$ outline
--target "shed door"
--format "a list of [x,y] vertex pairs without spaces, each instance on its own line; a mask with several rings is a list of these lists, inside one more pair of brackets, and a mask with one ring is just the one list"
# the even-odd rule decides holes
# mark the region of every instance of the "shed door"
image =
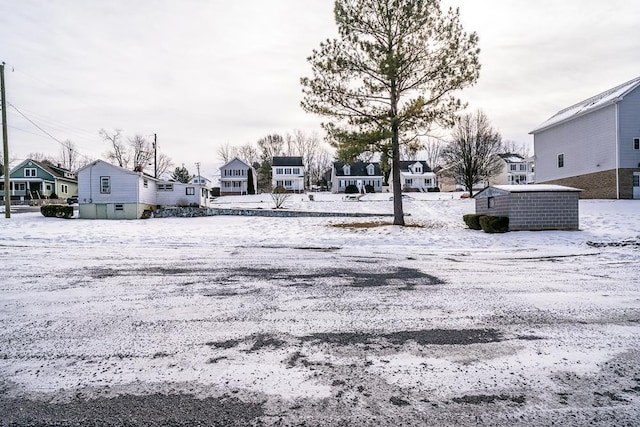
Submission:
[[633,179],[633,198],[636,199],[640,199],[640,172],[634,172]]

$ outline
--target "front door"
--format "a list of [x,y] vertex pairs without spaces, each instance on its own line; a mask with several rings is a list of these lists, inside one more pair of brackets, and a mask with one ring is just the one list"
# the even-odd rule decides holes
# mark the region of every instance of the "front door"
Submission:
[[636,199],[640,199],[640,172],[634,172],[633,177],[633,198]]

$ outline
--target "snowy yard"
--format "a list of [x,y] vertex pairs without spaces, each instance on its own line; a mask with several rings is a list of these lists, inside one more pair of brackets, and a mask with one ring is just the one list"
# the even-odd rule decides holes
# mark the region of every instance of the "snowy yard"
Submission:
[[[361,224],[392,220],[388,218],[273,218],[228,216],[120,221],[46,219],[38,213],[19,213],[0,221],[0,413],[1,425],[90,423],[202,425],[551,425],[637,425],[640,413],[640,201],[580,200],[580,232],[516,232],[492,235],[466,229],[461,215],[474,212],[474,200],[461,200],[458,194],[414,194],[403,202],[409,227],[365,227]],[[287,209],[392,213],[388,194],[368,195],[359,202],[343,201],[339,196],[317,193],[312,201],[305,195],[292,195]],[[274,204],[268,196],[219,197],[214,206],[271,208]]]

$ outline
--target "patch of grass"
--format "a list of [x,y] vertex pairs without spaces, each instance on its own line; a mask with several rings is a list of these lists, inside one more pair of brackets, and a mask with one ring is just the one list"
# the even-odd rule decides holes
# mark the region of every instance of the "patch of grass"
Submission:
[[[331,224],[332,227],[347,229],[367,229],[372,228],[389,226],[393,226],[393,223],[389,221],[371,221],[367,222],[361,222],[341,223]],[[407,223],[404,227],[409,228],[427,228],[424,224],[411,223]]]

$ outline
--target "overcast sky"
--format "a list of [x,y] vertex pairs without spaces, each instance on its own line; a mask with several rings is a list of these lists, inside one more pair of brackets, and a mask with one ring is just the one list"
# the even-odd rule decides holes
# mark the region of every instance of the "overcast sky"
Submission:
[[[302,112],[299,78],[310,71],[305,59],[321,41],[336,34],[332,0],[82,0],[0,0],[0,61],[6,62],[7,100],[59,141],[72,140],[82,154],[99,159],[108,149],[98,136],[98,130],[120,128],[127,136],[157,134],[160,149],[195,173],[194,162],[203,162],[203,174],[214,175],[219,164],[216,152],[221,143],[240,145],[274,132],[284,133],[296,130],[319,131],[320,118]],[[472,110],[483,109],[504,138],[531,145],[533,138],[528,132],[561,109],[640,75],[640,0],[442,0],[443,6],[459,7],[465,31],[479,33],[482,67],[478,84],[459,93]],[[61,146],[9,106],[8,119],[11,157],[22,159],[32,151],[56,156]]]

